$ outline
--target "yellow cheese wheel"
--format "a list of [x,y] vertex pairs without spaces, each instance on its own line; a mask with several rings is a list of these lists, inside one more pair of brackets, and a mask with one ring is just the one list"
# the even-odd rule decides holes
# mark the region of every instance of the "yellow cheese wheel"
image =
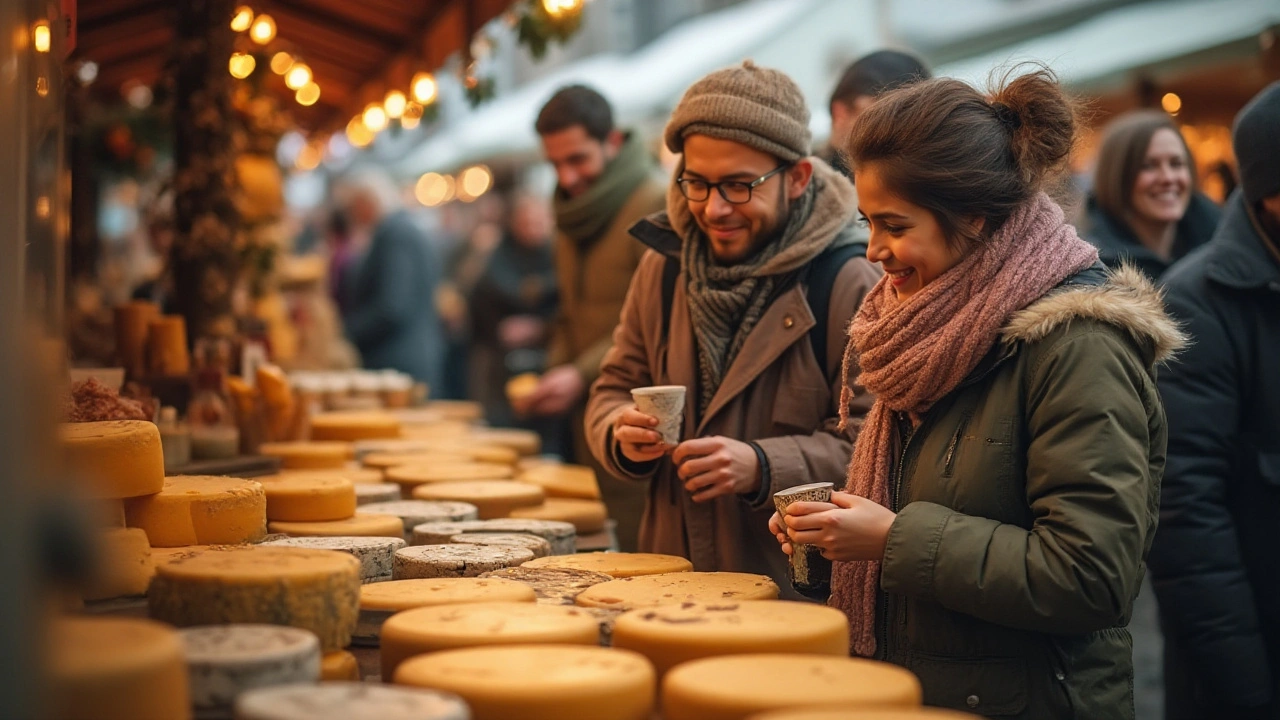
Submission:
[[395,613],[415,608],[493,602],[534,602],[537,596],[532,588],[522,583],[494,578],[457,577],[446,578],[396,580],[367,584],[361,588],[360,617],[352,643],[377,647],[382,625]]
[[891,664],[855,658],[779,653],[724,656],[691,661],[669,671],[662,681],[662,703],[665,720],[740,720],[760,712],[809,705],[867,709],[912,708],[921,706],[922,694],[919,682],[911,672]]
[[480,403],[473,401],[447,400],[434,400],[427,403],[425,410],[437,413],[446,420],[465,422],[473,422],[481,419],[484,415],[483,407]]
[[555,644],[594,645],[598,643],[599,629],[595,618],[581,609],[567,606],[542,605],[524,602],[492,602],[415,608],[397,613],[386,620],[381,627],[381,668],[384,681],[391,681],[400,663],[413,656],[443,650],[484,645]]
[[905,709],[873,710],[861,710],[854,708],[834,707],[824,708],[803,708],[773,711],[750,716],[749,720],[982,720],[979,716],[957,711],[926,707]]
[[269,521],[314,522],[340,520],[352,517],[355,513],[357,504],[355,486],[350,480],[337,476],[300,474],[285,477],[275,476],[262,482],[267,498],[266,514]]
[[514,474],[511,466],[493,463],[465,462],[428,462],[415,464],[393,466],[386,469],[384,473],[387,481],[398,483],[408,490],[424,484],[433,483],[484,480],[501,480],[511,478]]
[[343,441],[352,442],[365,439],[397,438],[400,434],[400,422],[394,415],[378,412],[333,412],[319,414],[311,418],[311,441]]
[[516,518],[560,521],[572,523],[579,534],[589,534],[603,531],[607,518],[607,511],[604,504],[597,500],[591,500],[564,498],[546,498],[541,505],[513,509],[508,517]]
[[244,545],[200,545],[168,548],[154,547],[150,548],[150,556],[155,567],[174,561],[183,559],[205,551],[216,551],[239,548],[250,547],[245,543]]
[[776,600],[780,590],[768,576],[728,572],[685,572],[617,579],[588,588],[576,597],[576,603],[583,606],[622,610],[686,603],[709,602],[728,602],[742,600]]
[[281,458],[283,468],[300,470],[313,469],[342,469],[354,454],[353,446],[346,442],[329,441],[331,442],[286,442],[264,443],[259,446],[259,454]]
[[522,469],[517,479],[539,485],[543,488],[549,498],[573,498],[589,500],[600,500],[600,491],[595,471],[587,466],[543,463]]
[[321,659],[321,681],[361,681],[361,676],[357,658],[350,652],[342,650],[325,653]]
[[509,379],[505,385],[505,393],[508,399],[512,404],[516,404],[536,391],[540,382],[540,376],[535,373],[523,373]]
[[410,465],[418,466],[436,463],[447,465],[469,464],[473,461],[469,456],[459,453],[437,452],[426,451],[411,453],[385,452],[372,452],[364,455],[361,459],[362,467],[384,471],[396,467]]
[[585,570],[607,574],[614,578],[625,578],[646,575],[691,572],[693,567],[691,562],[678,556],[644,553],[582,553],[573,555],[552,556],[536,559],[522,566],[528,568],[563,568]]
[[613,631],[613,646],[638,652],[650,659],[661,675],[683,662],[709,657],[766,652],[848,656],[848,621],[843,612],[837,609],[811,603],[783,601],[744,601],[728,603],[696,603],[631,610],[617,618]]
[[254,546],[215,552],[201,552],[158,566],[147,597],[151,617],[180,627],[234,623],[261,623],[286,625],[313,631],[320,639],[322,650],[338,650],[348,645],[357,620],[361,581],[359,560],[344,552],[287,547]]
[[471,437],[486,444],[502,446],[514,450],[522,456],[533,456],[541,452],[541,438],[536,432],[528,430],[501,428],[485,428],[473,430]]
[[98,561],[84,592],[84,599],[90,601],[145,594],[155,570],[146,533],[138,529],[120,528],[102,531],[95,536],[94,551]]
[[394,676],[397,684],[428,687],[457,694],[469,704],[474,720],[635,720],[649,720],[653,715],[655,684],[654,670],[643,657],[631,652],[601,648],[560,645],[534,645],[526,646],[470,648],[446,651],[414,658],[404,662]]
[[160,492],[164,485],[164,460],[159,430],[155,424],[147,421],[128,420],[62,424],[59,428],[60,449],[70,471],[85,482],[87,493],[94,497],[118,499],[148,495]]
[[293,536],[372,536],[399,538],[403,539],[404,533],[403,521],[398,516],[369,513],[335,521],[313,522],[293,522],[285,521],[271,522],[268,527],[272,533],[281,533]]
[[171,720],[185,720],[191,717],[188,674],[182,639],[177,631],[160,623],[142,619],[100,616],[96,617],[70,617],[57,618],[50,627],[46,652],[48,689],[46,717],[56,720]]
[[346,479],[356,484],[377,484],[385,481],[381,471],[350,465],[341,468],[331,469],[299,470],[282,470],[278,475],[269,477],[292,477],[297,476],[320,477],[337,477]]
[[128,526],[144,529],[153,547],[174,547],[205,544],[230,544],[257,541],[265,534],[266,512],[266,496],[262,483],[237,478],[214,476],[174,476],[165,479],[162,490],[158,494],[130,499],[124,504]]
[[423,500],[450,500],[468,503],[476,507],[481,520],[509,517],[513,511],[519,508],[539,505],[544,502],[544,493],[539,486],[513,481],[470,481],[466,482],[443,482],[420,485],[413,489],[413,498]]

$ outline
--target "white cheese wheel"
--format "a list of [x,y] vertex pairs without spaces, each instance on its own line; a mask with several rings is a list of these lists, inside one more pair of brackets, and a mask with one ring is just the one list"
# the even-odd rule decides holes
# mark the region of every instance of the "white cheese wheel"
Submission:
[[543,488],[548,498],[573,498],[598,501],[601,497],[596,472],[590,467],[578,465],[554,464],[544,462],[525,467],[516,478],[521,481],[536,484]]
[[596,500],[590,500],[566,498],[546,498],[541,505],[513,509],[508,516],[514,518],[547,520],[568,522],[574,525],[577,532],[583,535],[601,532],[605,529],[607,511],[603,502]]
[[366,504],[358,510],[357,515],[372,513],[394,515],[402,519],[406,536],[411,536],[413,528],[418,525],[431,522],[446,522],[472,520],[477,519],[478,511],[476,507],[465,502],[413,500],[395,500],[391,501]]
[[252,689],[302,682],[317,682],[321,675],[321,653],[318,638],[309,631],[296,628],[262,624],[230,624],[188,628],[181,631],[189,671],[192,705],[201,716],[219,713],[229,716],[237,695]]
[[357,503],[355,485],[349,479],[317,474],[310,475],[300,473],[295,475],[264,478],[262,483],[267,499],[266,512],[268,521],[307,522],[321,522],[345,519],[354,516]]
[[394,415],[380,412],[332,412],[315,415],[310,420],[312,441],[342,441],[351,442],[368,439],[397,438],[400,434],[401,423]]
[[85,601],[94,601],[129,596],[143,596],[154,573],[154,565],[147,536],[143,530],[129,528],[102,530],[95,534],[94,549],[97,561],[83,595]]
[[684,572],[659,575],[649,575],[618,579],[589,588],[577,596],[576,603],[583,606],[619,610],[626,610],[684,603],[713,602],[729,602],[741,600],[776,600],[779,593],[777,585],[767,576],[727,572]]
[[390,537],[403,539],[403,523],[400,518],[392,515],[370,514],[359,514],[353,517],[342,520],[319,522],[271,522],[268,526],[272,533],[282,533],[293,536],[369,536]]
[[355,488],[358,508],[374,503],[393,502],[402,499],[402,493],[399,485],[392,483],[360,483]]
[[48,692],[45,698],[47,715],[52,720],[136,720],[147,718],[184,720],[191,717],[188,673],[181,636],[174,629],[150,620],[132,618],[67,616],[56,619],[50,624],[44,656]]
[[359,665],[356,657],[350,652],[342,650],[325,653],[321,659],[321,681],[351,681],[356,682],[361,680]]
[[445,544],[407,547],[397,551],[394,560],[393,579],[398,580],[425,578],[476,577],[484,573],[504,568],[518,566],[533,559],[533,551],[513,546],[492,546]]
[[450,543],[495,546],[520,547],[530,550],[533,554],[535,559],[548,556],[551,551],[550,543],[543,538],[534,535],[517,533],[465,533],[451,536]]
[[361,584],[383,582],[391,579],[395,552],[407,545],[401,538],[361,536],[313,536],[307,537],[285,538],[263,542],[260,546],[298,547],[311,549],[340,551],[350,554],[360,561]]
[[498,578],[520,582],[534,589],[540,604],[565,605],[574,605],[578,595],[588,588],[614,580],[611,576],[597,572],[565,568],[530,568],[527,563],[521,566],[494,571],[481,576],[485,578]]
[[323,442],[290,442],[263,443],[259,447],[259,454],[280,458],[284,469],[342,469],[350,458],[354,457],[354,448],[351,443],[335,441]]
[[266,495],[262,484],[256,481],[217,476],[174,476],[165,478],[162,489],[158,494],[128,499],[125,505],[128,526],[144,529],[152,547],[173,547],[214,544],[233,544],[260,540],[266,532]]
[[240,696],[235,705],[235,720],[471,720],[467,705],[457,696],[430,690],[358,682],[323,682],[318,684],[300,684],[255,690]]
[[485,520],[509,517],[515,509],[543,504],[544,494],[539,486],[513,481],[500,481],[439,482],[420,485],[414,488],[412,495],[417,499],[439,501],[444,500],[470,503],[477,508],[480,519]]
[[534,602],[537,596],[532,588],[522,583],[495,578],[439,578],[396,580],[366,586],[361,589],[360,616],[353,640],[354,645],[377,647],[383,623],[395,613],[415,608],[487,602]]
[[581,553],[576,555],[554,556],[534,560],[524,566],[531,568],[566,568],[586,570],[607,574],[614,578],[624,578],[648,575],[689,572],[693,570],[692,563],[684,558],[677,556],[647,553]]
[[120,499],[153,494],[161,491],[165,480],[163,451],[159,430],[153,422],[125,420],[82,423],[65,423],[59,426],[59,447],[69,470],[84,481],[86,492],[95,498]]
[[488,520],[442,523],[431,523],[415,526],[411,540],[411,545],[440,544],[449,543],[452,537],[459,534],[484,533],[518,533],[531,534],[546,539],[550,545],[552,555],[568,555],[576,552],[576,530],[572,524],[564,522],[500,518]]
[[[395,683],[443,689],[463,697],[471,707],[474,720],[645,720],[653,717],[656,682],[653,669],[643,657],[631,652],[592,647],[579,647],[563,645],[534,645],[526,646],[471,648],[439,652],[410,659],[401,665],[395,676]],[[501,682],[495,682],[494,673],[501,668]]]

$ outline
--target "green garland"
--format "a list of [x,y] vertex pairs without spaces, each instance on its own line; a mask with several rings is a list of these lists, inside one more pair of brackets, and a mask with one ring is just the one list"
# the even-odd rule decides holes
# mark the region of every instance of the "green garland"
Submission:
[[548,13],[541,0],[527,0],[519,11],[516,27],[519,42],[528,46],[531,54],[536,60],[544,57],[551,42],[556,41],[562,44],[566,43],[580,28],[582,19],[582,4],[577,9],[557,17]]

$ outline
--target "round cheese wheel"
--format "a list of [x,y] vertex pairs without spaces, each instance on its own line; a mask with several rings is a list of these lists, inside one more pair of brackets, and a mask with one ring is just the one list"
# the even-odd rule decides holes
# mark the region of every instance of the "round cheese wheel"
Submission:
[[650,575],[618,579],[589,588],[577,596],[576,603],[584,606],[620,610],[626,610],[684,603],[713,602],[729,602],[739,600],[776,600],[779,594],[778,586],[767,576],[728,572],[684,572],[659,575]]
[[86,492],[94,497],[118,499],[148,495],[161,492],[165,481],[163,452],[159,430],[155,424],[147,421],[126,420],[82,423],[66,423],[59,426],[59,443],[62,455],[70,471],[85,481]]
[[519,582],[494,578],[450,578],[396,580],[368,585],[361,589],[360,616],[353,644],[377,647],[382,625],[392,614],[413,608],[488,602],[534,602],[537,596],[532,588]]
[[405,687],[395,687],[363,682],[324,682],[317,684],[298,684],[255,690],[244,694],[236,701],[235,720],[469,720],[471,716],[465,703],[457,696],[429,690]]
[[263,542],[260,546],[299,547],[312,549],[340,551],[350,554],[360,561],[361,567],[360,571],[362,583],[375,583],[391,579],[395,552],[405,546],[405,541],[399,538],[368,536],[313,536],[309,537],[286,538]]
[[139,718],[191,718],[191,712],[187,669],[182,641],[177,631],[162,624],[144,619],[99,616],[95,617],[68,616],[55,619],[49,629],[45,658],[48,687],[46,716],[55,720],[135,720]]
[[470,503],[477,508],[480,519],[484,520],[508,517],[514,509],[543,504],[544,494],[540,487],[521,482],[497,480],[492,481],[444,482],[420,485],[413,490],[413,497],[422,500],[449,500]]
[[693,570],[692,562],[678,556],[644,553],[582,553],[573,555],[546,557],[532,561],[524,567],[537,568],[568,568],[586,570],[607,574],[615,578],[625,578],[646,575],[689,572]]
[[517,477],[520,481],[536,484],[542,486],[548,498],[572,498],[588,500],[599,500],[601,496],[595,471],[587,466],[542,463],[529,467],[523,468]]
[[744,601],[684,604],[634,610],[623,614],[616,620],[613,631],[613,646],[636,651],[650,658],[661,676],[682,662],[708,657],[766,652],[848,656],[848,622],[843,612],[837,609],[811,603],[782,601]]
[[256,541],[264,537],[266,520],[266,496],[262,483],[237,478],[213,476],[174,476],[165,479],[162,490],[154,495],[130,499],[125,503],[126,519],[129,526],[145,530],[151,545],[157,547],[173,547],[206,544],[231,544]]
[[475,577],[487,572],[504,568],[518,566],[533,559],[533,551],[513,546],[491,546],[449,544],[406,547],[396,552],[394,562],[393,578],[397,580],[427,578]]
[[922,699],[920,683],[911,672],[890,664],[856,658],[777,653],[723,656],[691,661],[674,668],[665,675],[662,685],[662,702],[665,720],[738,720],[760,712],[806,705],[867,709],[920,707]]
[[594,645],[598,643],[598,624],[594,617],[580,609],[566,606],[552,606],[523,602],[492,602],[475,604],[421,607],[400,612],[387,619],[381,628],[381,668],[384,681],[391,681],[400,663],[413,656],[442,650],[483,645],[560,644]]
[[360,483],[355,488],[358,508],[371,504],[397,501],[402,498],[401,486],[393,483]]
[[557,456],[553,455],[538,455],[536,456],[522,457],[517,461],[515,466],[518,474],[530,471],[537,468],[550,467],[559,467],[567,464]]
[[471,438],[487,444],[511,448],[523,456],[533,456],[541,452],[541,438],[535,431],[505,428],[485,428],[473,430]]
[[603,531],[607,518],[607,511],[604,504],[597,500],[592,500],[561,498],[546,498],[541,505],[518,508],[511,511],[509,516],[513,518],[562,521],[572,523],[579,534],[589,534]]
[[408,465],[425,465],[433,463],[450,464],[467,464],[473,461],[468,455],[442,452],[432,452],[428,451],[411,453],[389,452],[370,452],[361,458],[362,467],[385,471],[391,468]]
[[[376,439],[356,441],[353,445],[356,457],[362,459],[372,453],[412,454],[429,452],[436,447],[436,444],[430,441],[402,437],[391,439]],[[412,427],[405,424],[402,419],[402,434]]]
[[529,586],[535,591],[539,604],[574,605],[578,595],[588,588],[614,580],[611,576],[597,572],[564,568],[531,568],[526,565],[494,571],[481,576],[485,578],[498,578],[520,582]]
[[374,484],[383,483],[385,479],[380,471],[351,465],[347,465],[341,468],[305,470],[282,470],[278,475],[282,477],[300,476],[317,477],[335,477],[344,478],[358,485],[363,484]]
[[386,480],[402,485],[407,491],[424,484],[463,481],[490,480],[502,480],[511,478],[515,472],[511,466],[492,463],[466,462],[431,462],[393,466],[385,470]]
[[267,500],[266,513],[269,521],[316,522],[339,520],[351,517],[355,514],[357,502],[354,483],[347,479],[334,476],[297,474],[286,477],[276,476],[262,481]]
[[357,620],[361,565],[351,554],[302,548],[256,546],[215,552],[205,551],[158,566],[148,594],[150,617],[181,627],[231,623],[266,623],[292,626],[312,631],[319,637],[323,650],[336,650],[348,645]]
[[434,400],[427,403],[425,409],[436,413],[447,420],[466,422],[472,422],[482,419],[484,415],[483,407],[479,402],[460,400]]
[[466,533],[451,536],[450,543],[495,546],[511,546],[524,548],[530,550],[533,554],[535,559],[549,556],[551,549],[550,543],[543,538],[534,535],[515,533]]
[[509,401],[514,404],[531,395],[536,391],[540,383],[540,376],[535,373],[523,373],[510,378],[505,385],[505,393]]
[[576,531],[573,525],[565,522],[503,518],[488,520],[442,523],[428,523],[414,527],[411,544],[417,545],[450,543],[452,537],[459,534],[484,533],[521,533],[535,535],[547,540],[551,547],[551,555],[572,554],[576,552]]
[[282,467],[288,469],[342,469],[354,454],[354,447],[349,442],[328,441],[330,442],[286,442],[264,443],[259,446],[259,454],[280,458],[282,462]]
[[421,500],[397,500],[367,504],[361,507],[356,514],[360,515],[372,513],[394,515],[402,519],[405,535],[411,535],[413,527],[424,523],[472,520],[477,519],[478,511],[475,506],[462,502],[440,501],[436,502]]
[[[402,664],[394,676],[397,684],[438,688],[462,696],[471,707],[474,720],[564,720],[649,720],[653,715],[656,682],[653,669],[643,657],[631,652],[592,647],[533,645],[528,646],[470,648],[440,652],[410,659]],[[501,682],[495,682],[494,671],[501,667]]]
[[321,654],[319,642],[314,633],[303,629],[263,624],[232,624],[188,628],[181,631],[189,671],[192,705],[202,715],[220,713],[229,716],[236,697],[242,693],[256,688],[302,682],[315,682],[321,678]]
[[951,710],[924,707],[906,709],[860,710],[856,708],[828,707],[824,708],[803,708],[773,711],[751,716],[748,720],[982,720],[978,716]]
[[357,682],[361,680],[359,665],[355,656],[350,652],[342,650],[325,653],[321,660],[321,680],[328,681],[350,681]]
[[316,441],[345,441],[350,442],[366,439],[397,438],[400,434],[400,422],[394,415],[380,412],[332,412],[317,414],[310,419],[311,429],[311,440]]
[[360,514],[353,517],[341,520],[322,522],[271,522],[268,527],[272,533],[282,533],[293,536],[373,536],[398,538],[403,539],[403,521],[394,515]]
[[83,594],[83,599],[87,601],[103,600],[120,597],[145,595],[154,570],[154,562],[146,533],[140,529],[120,528],[101,531],[95,535],[95,552],[98,560]]

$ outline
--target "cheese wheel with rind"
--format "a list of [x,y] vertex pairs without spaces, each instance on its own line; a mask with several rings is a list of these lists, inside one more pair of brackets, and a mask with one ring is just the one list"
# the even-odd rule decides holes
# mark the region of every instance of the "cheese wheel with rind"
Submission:
[[129,526],[144,529],[152,547],[174,547],[215,544],[233,544],[260,540],[266,533],[266,496],[262,484],[253,480],[216,476],[173,476],[165,479],[161,492],[148,496],[128,499],[125,503],[126,519]]
[[512,466],[493,463],[469,462],[422,462],[415,464],[398,465],[387,468],[384,473],[387,481],[396,483],[405,488],[407,492],[422,485],[447,482],[507,480],[513,477],[514,473]]
[[424,578],[474,577],[499,569],[518,566],[533,559],[533,552],[527,549],[511,546],[491,546],[449,544],[407,547],[395,552],[393,578],[397,580]]
[[350,652],[342,650],[325,653],[321,659],[321,681],[361,681],[359,665],[356,657]]
[[259,446],[259,454],[281,459],[283,468],[293,470],[330,469],[343,469],[350,458],[354,457],[354,448],[350,443],[337,441],[320,442],[314,441],[263,443]]
[[147,421],[125,420],[82,423],[65,423],[59,426],[59,444],[61,453],[70,471],[83,480],[86,493],[94,497],[110,499],[121,499],[149,495],[160,492],[165,482],[163,450],[159,430],[155,424]]
[[478,511],[475,506],[464,502],[412,500],[398,500],[366,504],[357,511],[357,515],[372,513],[394,515],[402,519],[406,535],[411,536],[413,527],[430,522],[447,522],[473,520],[478,518]]
[[292,536],[367,536],[403,538],[403,521],[394,515],[366,514],[359,514],[353,517],[342,520],[321,522],[271,522],[268,526],[272,533],[282,533]]
[[235,703],[235,720],[470,720],[470,714],[465,703],[457,696],[430,690],[359,682],[323,682],[316,684],[299,684],[254,690],[243,695]]
[[46,716],[52,720],[123,720],[161,719],[188,720],[191,716],[188,672],[181,638],[176,630],[154,621],[138,618],[65,616],[54,619],[49,628],[45,654],[45,675],[47,679]]
[[678,556],[648,553],[581,553],[576,555],[554,556],[534,560],[524,565],[530,568],[568,568],[593,571],[609,575],[613,578],[625,578],[649,575],[690,572],[694,569],[692,563],[686,559]]
[[374,503],[393,502],[398,501],[403,497],[400,486],[393,483],[362,483],[355,486],[357,502],[357,509]]
[[541,453],[541,438],[535,431],[507,428],[481,428],[473,431],[470,437],[482,443],[507,447],[514,450],[522,456],[533,456]]
[[519,547],[530,550],[536,559],[548,556],[551,551],[550,543],[543,538],[529,534],[513,533],[466,533],[455,535],[450,538],[450,543],[492,546]]
[[589,588],[577,596],[575,601],[578,605],[618,610],[626,610],[684,603],[713,602],[728,602],[740,600],[776,600],[780,592],[777,586],[768,576],[729,572],[685,572],[660,575],[649,575],[618,579]]
[[546,539],[550,545],[552,555],[568,555],[576,552],[576,530],[572,524],[565,522],[500,518],[499,519],[443,523],[431,523],[415,526],[411,540],[411,545],[442,544],[449,543],[454,535],[476,533],[522,533],[535,535]]
[[572,523],[579,534],[588,534],[600,532],[605,529],[607,514],[606,506],[598,500],[591,500],[564,498],[548,498],[540,505],[513,509],[508,516],[513,518],[561,521]]
[[906,709],[880,710],[860,710],[853,708],[829,707],[827,708],[807,708],[773,711],[751,716],[748,720],[983,720],[978,716],[952,710],[925,707]]
[[268,521],[307,522],[320,522],[346,519],[355,515],[357,503],[354,483],[347,479],[333,476],[297,474],[288,476],[274,476],[262,481],[267,500],[266,511]]
[[154,565],[148,540],[145,531],[131,528],[119,528],[100,531],[95,536],[95,554],[98,560],[83,594],[83,600],[93,601],[130,596],[140,596],[145,594],[154,571]]
[[449,464],[453,465],[473,463],[473,459],[466,455],[441,451],[436,452],[401,453],[393,452],[374,452],[364,455],[360,460],[362,467],[379,470],[384,472],[391,468],[409,465],[428,465],[434,463]]
[[422,500],[466,502],[476,507],[481,521],[508,517],[515,509],[543,504],[545,495],[539,486],[513,481],[494,481],[441,482],[416,486],[413,491],[413,498]]
[[361,564],[360,572],[362,584],[382,582],[391,579],[395,552],[406,545],[405,541],[399,538],[368,536],[313,536],[277,539],[261,543],[261,546],[297,547],[322,550],[331,550],[345,552],[355,557]]
[[542,486],[548,498],[572,498],[588,500],[599,500],[601,496],[596,472],[590,467],[578,465],[556,464],[544,462],[523,468],[517,476],[518,480]]
[[332,412],[315,415],[310,420],[312,441],[340,441],[351,442],[367,439],[399,438],[401,425],[399,420],[392,414],[376,412]]
[[192,702],[197,713],[203,717],[218,714],[229,716],[236,697],[251,689],[302,682],[315,682],[321,678],[321,653],[318,638],[308,630],[265,624],[230,624],[186,628],[181,631],[189,672]]
[[486,602],[535,602],[536,594],[532,588],[522,583],[503,579],[466,577],[454,578],[394,580],[366,586],[361,589],[360,616],[352,644],[377,647],[382,624],[395,613],[419,607],[429,607]]
[[611,576],[596,572],[564,568],[531,568],[526,565],[486,573],[481,577],[504,579],[520,582],[529,586],[534,590],[540,604],[565,605],[574,605],[576,597],[587,588],[613,580]]
[[379,484],[385,482],[385,479],[380,471],[351,465],[347,465],[341,468],[327,469],[293,470],[283,469],[276,477],[292,477],[296,476],[323,477],[339,477],[349,480],[357,485],[364,484]]

